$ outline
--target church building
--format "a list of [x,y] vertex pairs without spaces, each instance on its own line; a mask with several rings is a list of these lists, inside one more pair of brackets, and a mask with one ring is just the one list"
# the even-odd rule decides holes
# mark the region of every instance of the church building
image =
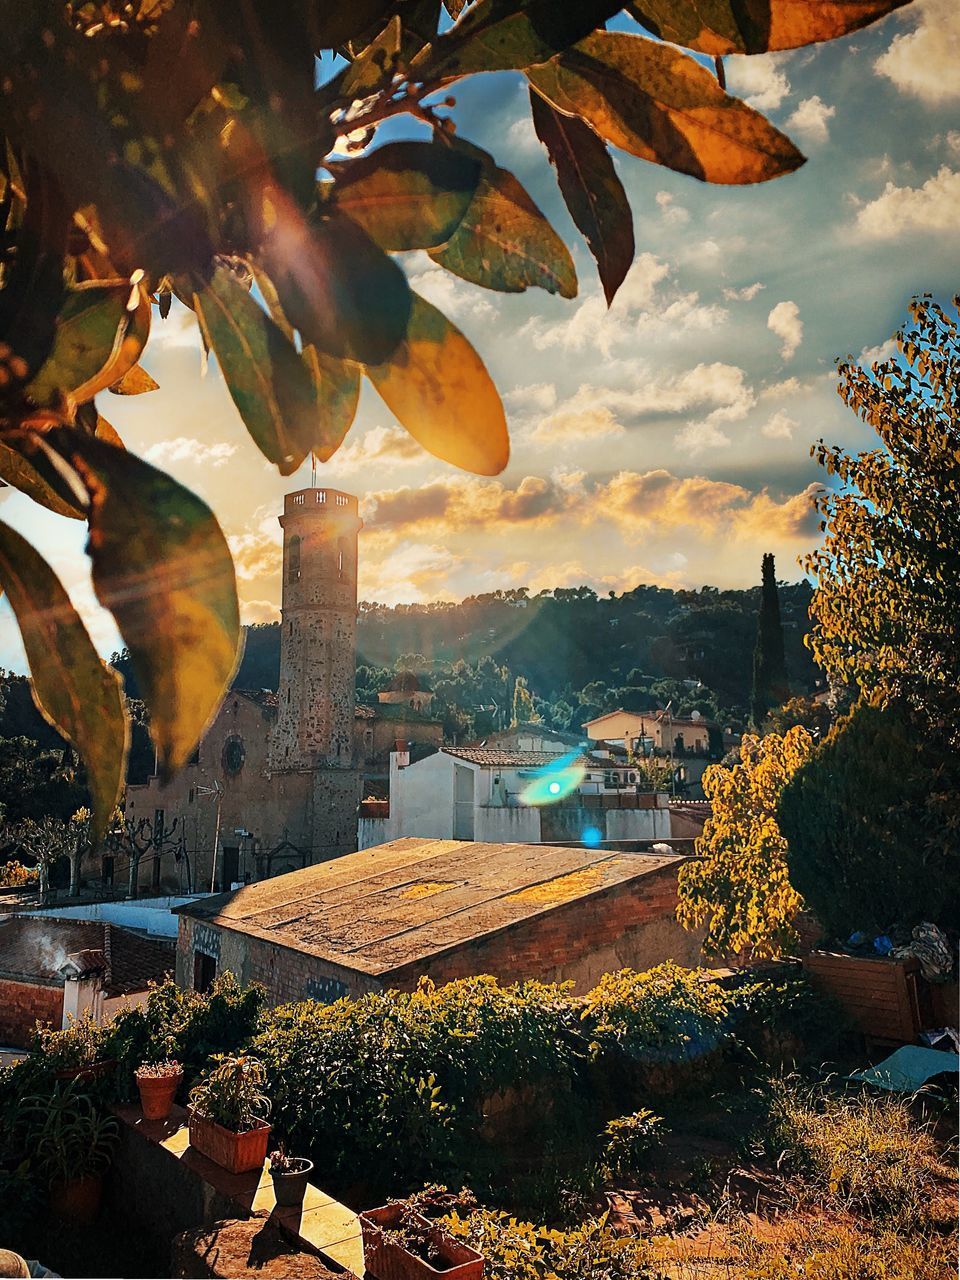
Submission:
[[[283,531],[280,690],[230,690],[202,739],[192,761],[166,785],[154,776],[145,784],[126,787],[125,818],[133,829],[145,819],[144,829],[153,833],[153,846],[144,851],[131,876],[139,892],[225,890],[330,859],[356,849],[362,764],[356,749],[355,698],[358,533],[362,525],[355,496],[327,488],[309,488],[286,495],[280,521]],[[113,857],[104,858],[103,878],[114,879]],[[127,865],[117,868],[118,878],[127,875]]]

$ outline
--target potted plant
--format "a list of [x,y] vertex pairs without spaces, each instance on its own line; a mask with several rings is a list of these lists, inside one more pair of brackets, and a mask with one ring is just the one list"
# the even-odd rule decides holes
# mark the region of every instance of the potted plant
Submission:
[[368,1275],[378,1280],[428,1280],[432,1277],[443,1276],[445,1280],[482,1280],[484,1264],[483,1257],[471,1247],[449,1235],[440,1225],[429,1220],[406,1203],[393,1203],[360,1214],[365,1266]]
[[167,1058],[157,1062],[144,1062],[136,1069],[135,1078],[140,1095],[144,1119],[151,1121],[162,1121],[168,1117],[177,1091],[183,1079],[183,1070],[181,1064],[175,1059]]
[[33,1136],[32,1159],[36,1161],[38,1171],[49,1187],[51,1209],[55,1216],[77,1225],[87,1225],[95,1219],[100,1208],[103,1175],[108,1167],[118,1132],[117,1120],[99,1112],[91,1097],[80,1090],[78,1082],[73,1081],[63,1086],[57,1084],[51,1094],[25,1096],[18,1107],[17,1123],[25,1123]]
[[46,1066],[52,1069],[56,1079],[66,1081],[78,1079],[95,1079],[110,1072],[116,1065],[114,1060],[102,1057],[105,1030],[87,1013],[79,1019],[71,1019],[67,1027],[55,1030],[49,1027],[39,1028],[32,1051],[41,1056]]
[[266,1082],[266,1070],[262,1062],[246,1054],[232,1055],[217,1054],[212,1057],[213,1067],[190,1091],[189,1139],[191,1146],[232,1173],[243,1173],[263,1166],[271,1126],[266,1121],[272,1105],[263,1090]]
[[269,1155],[269,1169],[273,1183],[277,1207],[299,1207],[303,1203],[310,1174],[314,1167],[313,1162],[305,1158],[286,1156],[282,1146]]

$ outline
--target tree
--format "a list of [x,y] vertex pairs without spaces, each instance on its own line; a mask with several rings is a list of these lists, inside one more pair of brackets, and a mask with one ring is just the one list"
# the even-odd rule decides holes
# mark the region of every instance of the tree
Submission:
[[790,697],[785,663],[783,631],[773,555],[767,552],[762,559],[762,588],[753,663],[753,681],[751,697],[751,716],[754,727],[760,728],[771,708],[781,705]]
[[[632,216],[608,146],[710,182],[745,185],[788,174],[804,162],[797,148],[757,111],[729,94],[695,55],[757,54],[843,36],[899,7],[905,0],[799,6],[765,0],[761,20],[722,0],[705,16],[688,0],[630,0],[638,30],[605,30],[623,0],[445,0],[446,7],[403,0],[287,4],[279,21],[251,0],[132,0],[122,5],[38,0],[5,6],[0,32],[3,92],[0,96],[0,478],[64,517],[88,521],[93,587],[124,637],[164,774],[187,761],[235,669],[240,627],[234,570],[226,539],[207,505],[125,448],[95,399],[106,391],[146,394],[157,386],[140,364],[155,315],[165,319],[174,296],[194,313],[250,435],[268,461],[289,476],[309,457],[330,460],[351,426],[364,377],[423,448],[469,471],[495,475],[506,465],[509,449],[503,404],[478,354],[450,320],[412,291],[398,254],[424,249],[441,268],[480,286],[510,293],[536,287],[570,298],[578,289],[572,254],[513,175],[454,130],[449,91],[471,73],[513,71],[527,78],[533,121],[574,222],[587,239],[609,302],[634,256]],[[0,525],[0,582],[17,616],[40,702],[86,761],[96,835],[106,830],[123,780],[127,724],[118,675],[103,664],[58,578],[27,541]],[[318,86],[317,56],[341,54],[343,62]],[[426,140],[380,136],[398,124],[428,132]]]
[[903,701],[882,706],[863,702],[837,723],[818,749],[785,786],[778,804],[778,823],[788,846],[789,879],[821,923],[833,937],[845,938],[856,929],[878,932],[899,923],[910,927],[926,919],[952,927],[960,894],[960,765],[944,731],[932,729],[924,718]]
[[764,733],[772,732],[782,735],[797,725],[803,726],[815,740],[820,740],[826,735],[832,724],[833,714],[829,705],[810,696],[795,696],[786,701],[782,706],[772,709],[764,720],[763,729]]
[[956,744],[960,719],[960,363],[956,309],[950,314],[925,296],[912,301],[909,322],[896,336],[897,355],[866,369],[849,359],[839,367],[839,395],[877,434],[880,447],[853,455],[820,441],[811,452],[840,486],[817,501],[824,537],[822,546],[807,558],[804,567],[816,580],[808,644],[833,684],[851,685],[881,701],[905,697],[934,724],[949,724]]
[[38,870],[41,903],[47,901],[50,888],[50,871],[63,857],[70,858],[70,891],[75,894],[78,884],[78,868],[88,841],[91,815],[88,809],[81,808],[67,821],[49,816],[38,818],[26,818],[7,827],[3,833],[3,843],[16,852],[22,852]]
[[705,928],[704,951],[708,954],[747,959],[776,958],[795,938],[794,922],[802,908],[802,900],[787,876],[787,843],[777,823],[777,805],[784,786],[811,755],[814,743],[805,729],[796,726],[784,735],[744,736],[740,749],[740,761],[730,767],[715,764],[707,769],[702,780],[705,794],[713,809],[695,846],[696,857],[679,868],[677,920],[687,929]]
[[533,698],[528,688],[526,678],[517,676],[514,685],[512,704],[512,725],[529,724],[535,717]]

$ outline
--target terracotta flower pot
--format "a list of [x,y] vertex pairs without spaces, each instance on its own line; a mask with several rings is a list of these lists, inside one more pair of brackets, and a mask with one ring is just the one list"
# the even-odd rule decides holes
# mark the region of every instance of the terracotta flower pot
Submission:
[[99,1213],[102,1195],[102,1175],[94,1174],[52,1184],[50,1190],[50,1209],[54,1216],[64,1221],[83,1226],[92,1223]]
[[55,1079],[67,1081],[72,1080],[98,1080],[110,1074],[116,1068],[116,1059],[106,1059],[71,1068],[61,1068],[55,1072]]
[[151,1121],[161,1121],[168,1117],[177,1091],[183,1078],[182,1071],[174,1075],[155,1076],[139,1075],[135,1077],[139,1092],[144,1119]]
[[297,1169],[284,1172],[271,1171],[277,1207],[299,1207],[303,1202],[310,1175],[314,1167],[313,1162],[307,1159],[297,1159],[290,1162],[298,1165]]
[[271,1125],[264,1123],[247,1131],[235,1132],[191,1111],[188,1125],[190,1145],[215,1163],[232,1173],[237,1174],[261,1168],[265,1160]]
[[[432,1280],[435,1276],[447,1280],[483,1280],[484,1258],[469,1246],[448,1236],[435,1224],[418,1214],[410,1214],[403,1205],[392,1204],[360,1214],[365,1266],[368,1275],[378,1280]],[[404,1216],[411,1217],[428,1232],[439,1253],[438,1266],[433,1265],[408,1249],[390,1233],[396,1230]]]

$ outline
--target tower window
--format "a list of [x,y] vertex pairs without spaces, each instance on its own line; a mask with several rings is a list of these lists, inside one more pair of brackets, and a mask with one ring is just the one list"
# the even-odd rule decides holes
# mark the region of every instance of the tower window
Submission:
[[290,539],[288,551],[287,582],[293,582],[299,581],[301,574],[301,538],[295,535]]
[[338,578],[342,580],[344,572],[344,556],[345,540],[339,537],[337,545],[337,562]]
[[326,492],[322,490],[317,490],[316,495],[316,500],[318,504],[324,504],[326,501]]

